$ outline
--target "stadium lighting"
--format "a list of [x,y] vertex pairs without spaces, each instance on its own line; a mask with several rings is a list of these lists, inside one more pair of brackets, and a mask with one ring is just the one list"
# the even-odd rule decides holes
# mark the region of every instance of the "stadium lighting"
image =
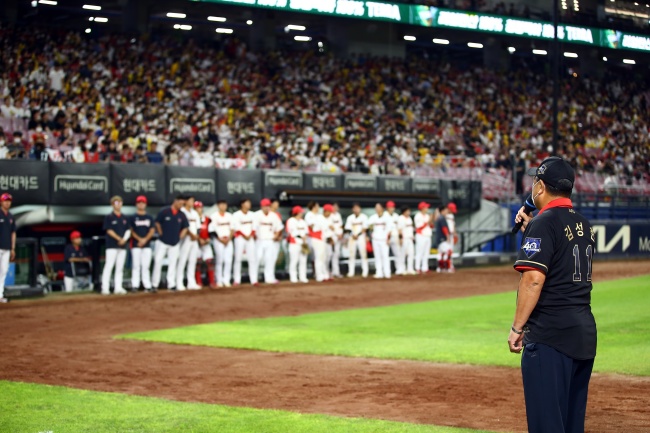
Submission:
[[165,15],[170,18],[175,18],[182,19],[186,18],[186,14],[182,13],[176,13],[170,12]]
[[319,41],[318,43],[318,47],[321,48],[323,48],[324,44],[323,46],[323,42]]
[[193,26],[189,25],[175,24],[173,28],[179,30],[191,30]]
[[602,59],[603,61],[607,62],[608,60],[608,58],[604,56]]
[[508,51],[511,53],[514,53],[516,50],[516,48],[514,47],[508,47]]
[[93,20],[96,22],[100,22],[104,23],[108,22],[108,18],[102,17],[97,17]]
[[287,32],[292,30],[299,31],[305,31],[306,29],[306,27],[305,26],[289,24],[285,27],[285,31]]
[[82,8],[85,9],[90,10],[94,10],[98,11],[102,9],[101,6],[93,5],[83,5]]
[[577,53],[569,52],[564,52],[564,56],[570,58],[578,58],[578,54]]
[[434,38],[433,41],[433,43],[438,44],[447,45],[449,44],[449,40],[443,39]]
[[223,28],[217,28],[216,31],[217,33],[228,34],[232,34],[234,30],[233,29]]
[[246,23],[248,25],[252,25],[253,23],[253,21],[251,20],[247,20]]
[[636,64],[635,60],[629,59],[623,59],[623,63],[632,65]]
[[86,28],[85,31],[86,34],[91,33],[91,29],[90,28]]
[[404,37],[403,35],[403,39],[407,41],[416,41],[416,37],[414,36],[405,35]]
[[225,22],[226,20],[226,18],[225,17],[209,16],[207,17],[208,21],[221,22]]
[[[41,4],[55,6],[59,3],[58,2],[53,0],[39,0],[40,5]],[[89,30],[88,28],[87,30]]]
[[534,49],[532,50],[533,54],[540,55],[546,55],[548,54],[546,50]]
[[296,41],[304,42],[308,42],[312,40],[312,38],[307,36],[295,36],[294,39]]
[[483,48],[483,44],[479,43],[469,42],[467,44],[468,47],[473,48]]
[[93,17],[89,17],[89,21],[94,21],[95,18]]

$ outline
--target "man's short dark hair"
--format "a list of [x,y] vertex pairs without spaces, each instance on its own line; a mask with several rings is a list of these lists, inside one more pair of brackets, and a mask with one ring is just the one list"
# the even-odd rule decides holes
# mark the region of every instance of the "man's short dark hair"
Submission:
[[573,191],[564,189],[559,189],[548,184],[544,184],[548,192],[551,196],[565,198],[570,198]]
[[447,209],[446,205],[442,205],[438,207],[438,211],[441,212],[445,210],[446,209]]
[[247,202],[251,202],[252,203],[250,199],[246,198],[243,199],[239,201],[241,202],[239,203],[240,207],[244,205],[243,204]]
[[227,206],[227,201],[223,199],[219,199],[221,200],[217,200],[216,204],[218,205],[221,204],[226,204]]
[[352,204],[352,207],[361,207],[360,204],[361,203],[355,202]]
[[178,194],[175,196],[175,200],[187,200],[187,196],[183,194]]
[[307,207],[310,211],[311,210],[317,205],[318,205],[318,202],[314,201],[310,201],[307,205]]
[[410,209],[408,206],[404,206],[400,209],[400,213],[403,214],[407,211],[411,210]]

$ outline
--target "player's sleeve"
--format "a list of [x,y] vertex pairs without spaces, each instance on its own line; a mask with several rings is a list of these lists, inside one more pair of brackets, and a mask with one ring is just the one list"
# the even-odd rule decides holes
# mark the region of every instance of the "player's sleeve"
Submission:
[[18,230],[16,230],[16,226],[15,217],[12,217],[11,220],[11,225],[10,230],[13,234],[14,233]]
[[346,220],[344,228],[344,230],[348,231],[352,231],[352,221],[350,215]]
[[515,270],[522,272],[529,270],[537,270],[546,274],[549,269],[550,263],[554,254],[555,246],[555,237],[551,224],[544,224],[544,221],[533,219],[524,233],[521,246],[518,252],[516,261],[514,265]]
[[162,224],[163,222],[163,211],[161,210],[157,215],[155,221],[153,222]]
[[106,231],[111,228],[110,226],[110,222],[109,215],[106,215],[104,219],[103,226],[103,230]]
[[72,253],[73,248],[72,245],[68,244],[69,245],[66,245],[64,252],[64,261],[67,262],[70,260]]
[[189,228],[189,222],[185,213],[181,212],[180,213],[182,219],[181,224],[181,230],[187,228]]

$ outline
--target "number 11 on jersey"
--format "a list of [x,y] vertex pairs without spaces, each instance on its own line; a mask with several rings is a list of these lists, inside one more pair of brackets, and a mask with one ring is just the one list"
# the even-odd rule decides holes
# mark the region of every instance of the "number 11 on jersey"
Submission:
[[[580,247],[576,244],[573,249],[574,262],[575,264],[574,268],[573,281],[575,282],[582,281],[581,269],[580,256]],[[589,282],[591,281],[592,271],[592,267],[593,249],[592,245],[588,245],[586,249],[587,263],[587,272],[586,281]]]

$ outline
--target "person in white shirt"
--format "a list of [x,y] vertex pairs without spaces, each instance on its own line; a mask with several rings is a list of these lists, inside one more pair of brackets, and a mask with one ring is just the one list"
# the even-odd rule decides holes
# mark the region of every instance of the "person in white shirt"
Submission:
[[[284,230],[284,224],[282,224],[282,217],[279,211],[280,203],[279,199],[272,199],[271,202],[271,212],[276,214],[280,220],[280,221]],[[274,257],[273,262],[277,264],[277,261],[282,247],[282,243],[283,233],[282,233],[279,239],[273,244],[274,248]]]
[[343,221],[340,213],[338,204],[334,202],[332,212],[328,219],[329,219],[330,227],[333,233],[332,240],[332,247],[331,245],[332,252],[330,262],[331,276],[334,278],[341,278],[340,265],[341,248],[343,236]]
[[407,275],[412,275],[416,274],[414,267],[414,227],[410,209],[408,207],[404,207],[398,219],[397,227],[400,246],[402,253],[400,258],[401,262],[399,264],[401,269],[404,269],[404,273]]
[[372,243],[375,260],[375,278],[391,278],[391,271],[389,255],[389,247],[391,234],[393,227],[393,219],[388,213],[384,211],[384,207],[378,202],[375,207],[376,213],[371,216],[368,221],[368,225],[372,232]]
[[58,92],[63,92],[63,85],[66,74],[62,69],[60,65],[57,64],[49,73],[50,85],[50,89],[54,90]]
[[195,254],[197,259],[195,275],[195,280],[199,287],[203,287],[202,268],[204,262],[206,266],[206,271],[210,287],[215,286],[214,269],[214,252],[210,241],[209,226],[211,221],[204,213],[204,207],[202,202],[197,200],[194,204],[194,208],[199,216],[199,221],[198,240],[195,246]]
[[331,269],[331,265],[333,254],[335,231],[331,217],[334,211],[334,208],[332,204],[325,204],[323,207],[323,216],[326,222],[326,226],[323,232],[323,239],[325,243],[325,280],[330,281],[332,278]]
[[414,216],[415,238],[415,270],[419,273],[425,273],[429,271],[429,256],[431,248],[431,242],[433,222],[434,221],[429,213],[429,209],[430,205],[424,202],[420,202],[418,206],[419,212]]
[[[198,232],[200,225],[200,219],[199,215],[194,208],[195,198],[190,196],[186,201],[184,207],[180,209],[185,215],[189,225],[187,235],[181,242],[176,275],[177,279],[176,290],[183,292],[186,288],[192,290],[197,290],[201,288],[196,281],[195,273],[196,269],[197,255]],[[187,288],[184,284],[184,278],[187,278]]]
[[249,278],[252,285],[258,285],[257,272],[257,266],[254,223],[255,223],[255,214],[250,211],[251,207],[251,201],[247,199],[241,201],[240,210],[233,214],[233,228],[235,233],[234,250],[233,283],[235,285],[241,284],[241,273],[243,257],[245,252],[248,263]]
[[389,200],[386,204],[386,213],[389,215],[393,222],[393,228],[391,233],[389,246],[394,258],[395,268],[395,275],[404,275],[405,271],[403,264],[405,263],[402,254],[402,249],[399,240],[397,225],[399,217],[398,213],[395,212],[395,203]]
[[304,213],[304,209],[298,205],[292,208],[292,217],[287,220],[286,227],[289,256],[289,270],[290,282],[295,283],[300,282],[307,283],[307,268],[308,248],[305,252],[304,246],[307,242],[307,237],[308,229],[303,217]]
[[455,215],[457,212],[457,207],[454,202],[450,202],[447,206],[448,211],[449,211],[446,215],[446,219],[450,234],[449,239],[449,247],[447,260],[448,266],[447,273],[455,273],[455,268],[453,262],[453,250],[455,245],[456,239],[455,219]]
[[260,204],[261,208],[256,214],[255,218],[256,246],[258,269],[263,263],[264,269],[264,282],[268,284],[275,284],[278,282],[275,276],[276,250],[275,245],[281,238],[283,229],[281,220],[276,213],[271,212],[271,201],[268,199],[262,199]]
[[308,236],[314,256],[314,272],[316,281],[321,282],[328,279],[328,274],[326,268],[326,245],[324,236],[328,226],[328,223],[324,216],[319,213],[320,207],[318,203],[311,201],[308,205],[309,212],[305,214],[305,221],[308,227]]
[[217,203],[218,210],[210,216],[210,225],[209,230],[213,238],[213,246],[216,257],[216,283],[217,287],[230,287],[233,259],[233,243],[232,241],[234,232],[233,221],[233,215],[227,211],[228,206],[226,200],[219,200]]
[[363,278],[367,278],[369,271],[367,253],[367,245],[366,232],[368,228],[368,217],[361,213],[361,208],[359,204],[355,203],[352,208],[352,215],[347,217],[344,229],[349,233],[348,247],[349,249],[349,264],[348,277],[353,277],[355,273],[356,263],[356,256],[358,251],[362,266],[362,274]]

